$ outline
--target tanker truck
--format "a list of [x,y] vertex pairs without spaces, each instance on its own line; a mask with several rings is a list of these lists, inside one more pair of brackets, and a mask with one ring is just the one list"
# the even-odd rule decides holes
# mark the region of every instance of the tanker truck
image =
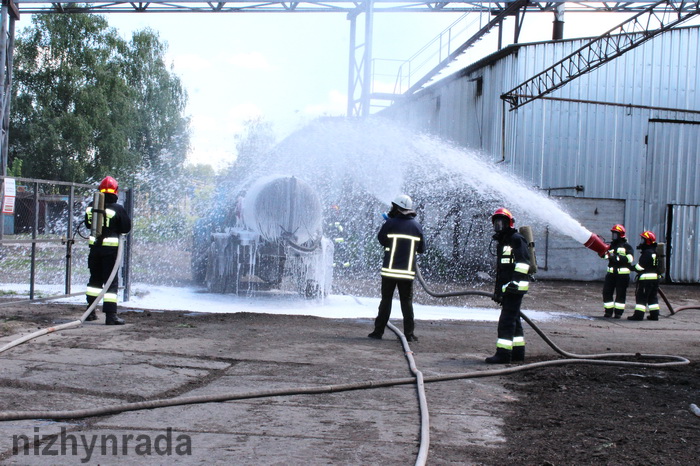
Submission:
[[248,294],[261,291],[295,292],[309,298],[321,297],[330,293],[332,283],[333,243],[322,235],[322,211],[320,201],[315,191],[305,182],[295,177],[276,175],[258,179],[237,196],[232,205],[221,207],[198,228],[193,255],[193,276],[211,292],[223,293]]

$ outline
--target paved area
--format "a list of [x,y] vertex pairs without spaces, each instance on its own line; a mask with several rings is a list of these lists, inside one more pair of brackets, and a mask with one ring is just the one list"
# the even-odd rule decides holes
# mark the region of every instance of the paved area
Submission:
[[[372,323],[367,319],[333,319],[241,313],[227,314],[125,311],[126,326],[106,326],[97,321],[78,328],[44,336],[0,354],[0,412],[77,410],[172,398],[248,393],[407,378],[411,376],[401,345],[390,331],[380,342],[366,338]],[[330,393],[278,396],[142,410],[67,420],[33,419],[0,421],[0,461],[4,464],[310,464],[413,464],[419,447],[420,416],[415,385],[395,386]],[[700,311],[684,311],[672,316],[664,306],[660,322],[599,319],[599,284],[552,283],[537,284],[524,306],[570,312],[570,317],[540,323],[543,330],[561,346],[576,353],[628,352],[678,354],[693,359],[700,357]],[[464,445],[497,449],[504,443],[502,403],[518,399],[501,376],[428,383],[426,389],[430,415],[430,448],[428,464],[470,464],[470,458],[461,456]],[[484,322],[419,320],[416,332],[421,341],[410,344],[418,367],[426,377],[494,369],[482,361],[493,352],[496,324]],[[27,332],[76,318],[83,306],[51,304],[0,306],[0,319],[5,327],[0,346]],[[528,328],[528,357],[529,361],[561,358]],[[700,301],[700,291],[693,287],[675,287],[666,292],[678,306]],[[401,321],[391,320],[401,329]]]

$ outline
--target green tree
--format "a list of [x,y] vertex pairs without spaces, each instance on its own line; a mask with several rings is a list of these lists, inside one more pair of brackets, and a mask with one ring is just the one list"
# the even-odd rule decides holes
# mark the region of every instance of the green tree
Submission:
[[136,175],[145,171],[167,168],[168,174],[176,173],[183,163],[189,144],[189,121],[183,115],[187,97],[178,78],[168,70],[163,59],[166,46],[160,43],[156,34],[148,30],[135,33],[131,42],[126,41],[100,16],[88,14],[68,15],[36,15],[32,17],[32,25],[20,33],[16,39],[15,50],[9,157],[11,167],[21,160],[22,176],[80,182],[96,181],[108,173],[132,186],[139,179],[147,180],[153,176]]

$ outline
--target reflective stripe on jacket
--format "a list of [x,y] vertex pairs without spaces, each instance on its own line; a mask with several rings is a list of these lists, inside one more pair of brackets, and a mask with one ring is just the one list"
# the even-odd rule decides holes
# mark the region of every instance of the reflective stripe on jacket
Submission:
[[641,249],[641,254],[638,262],[634,267],[639,274],[638,280],[642,281],[653,280],[658,280],[659,278],[657,271],[658,269],[658,262],[656,252],[656,244],[651,245],[644,245]]
[[[113,194],[107,194],[105,199],[104,218],[102,230],[102,235],[100,240],[91,235],[89,238],[89,246],[96,247],[104,246],[109,247],[117,247],[119,243],[119,235],[128,233],[131,229],[132,225],[131,221],[124,207],[116,202],[118,198]],[[88,229],[92,229],[93,207],[91,203],[86,209],[84,221]]]
[[526,241],[513,227],[500,234],[493,237],[498,241],[497,263],[496,272],[496,294],[511,292],[518,294],[525,294],[529,289],[529,278],[528,274],[530,267],[530,261],[529,252]]
[[381,269],[381,275],[390,278],[410,280],[415,279],[415,254],[424,252],[424,241],[422,229],[419,223],[414,219],[415,213],[406,215],[399,213],[393,218],[389,218],[382,226],[378,234],[378,240],[384,247],[384,254],[383,265]]
[[607,272],[622,275],[627,275],[631,273],[631,269],[630,268],[634,260],[632,246],[623,238],[619,238],[611,243],[610,247],[603,257],[608,260]]

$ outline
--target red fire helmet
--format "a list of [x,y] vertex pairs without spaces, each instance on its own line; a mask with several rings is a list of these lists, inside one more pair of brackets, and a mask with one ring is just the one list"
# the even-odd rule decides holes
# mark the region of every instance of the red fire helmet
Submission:
[[101,193],[105,193],[118,194],[118,183],[114,178],[110,176],[106,176],[101,182],[99,186],[99,190]]
[[624,226],[620,224],[615,224],[611,229],[610,231],[619,233],[620,237],[623,237],[623,239],[626,235],[626,230]]
[[646,244],[650,245],[656,242],[656,238],[655,234],[651,231],[645,231],[639,235],[644,239],[644,240]]
[[512,214],[508,209],[504,208],[498,208],[493,214],[491,218],[492,222],[493,222],[494,218],[498,216],[502,216],[508,218],[510,227],[514,227],[515,220]]

